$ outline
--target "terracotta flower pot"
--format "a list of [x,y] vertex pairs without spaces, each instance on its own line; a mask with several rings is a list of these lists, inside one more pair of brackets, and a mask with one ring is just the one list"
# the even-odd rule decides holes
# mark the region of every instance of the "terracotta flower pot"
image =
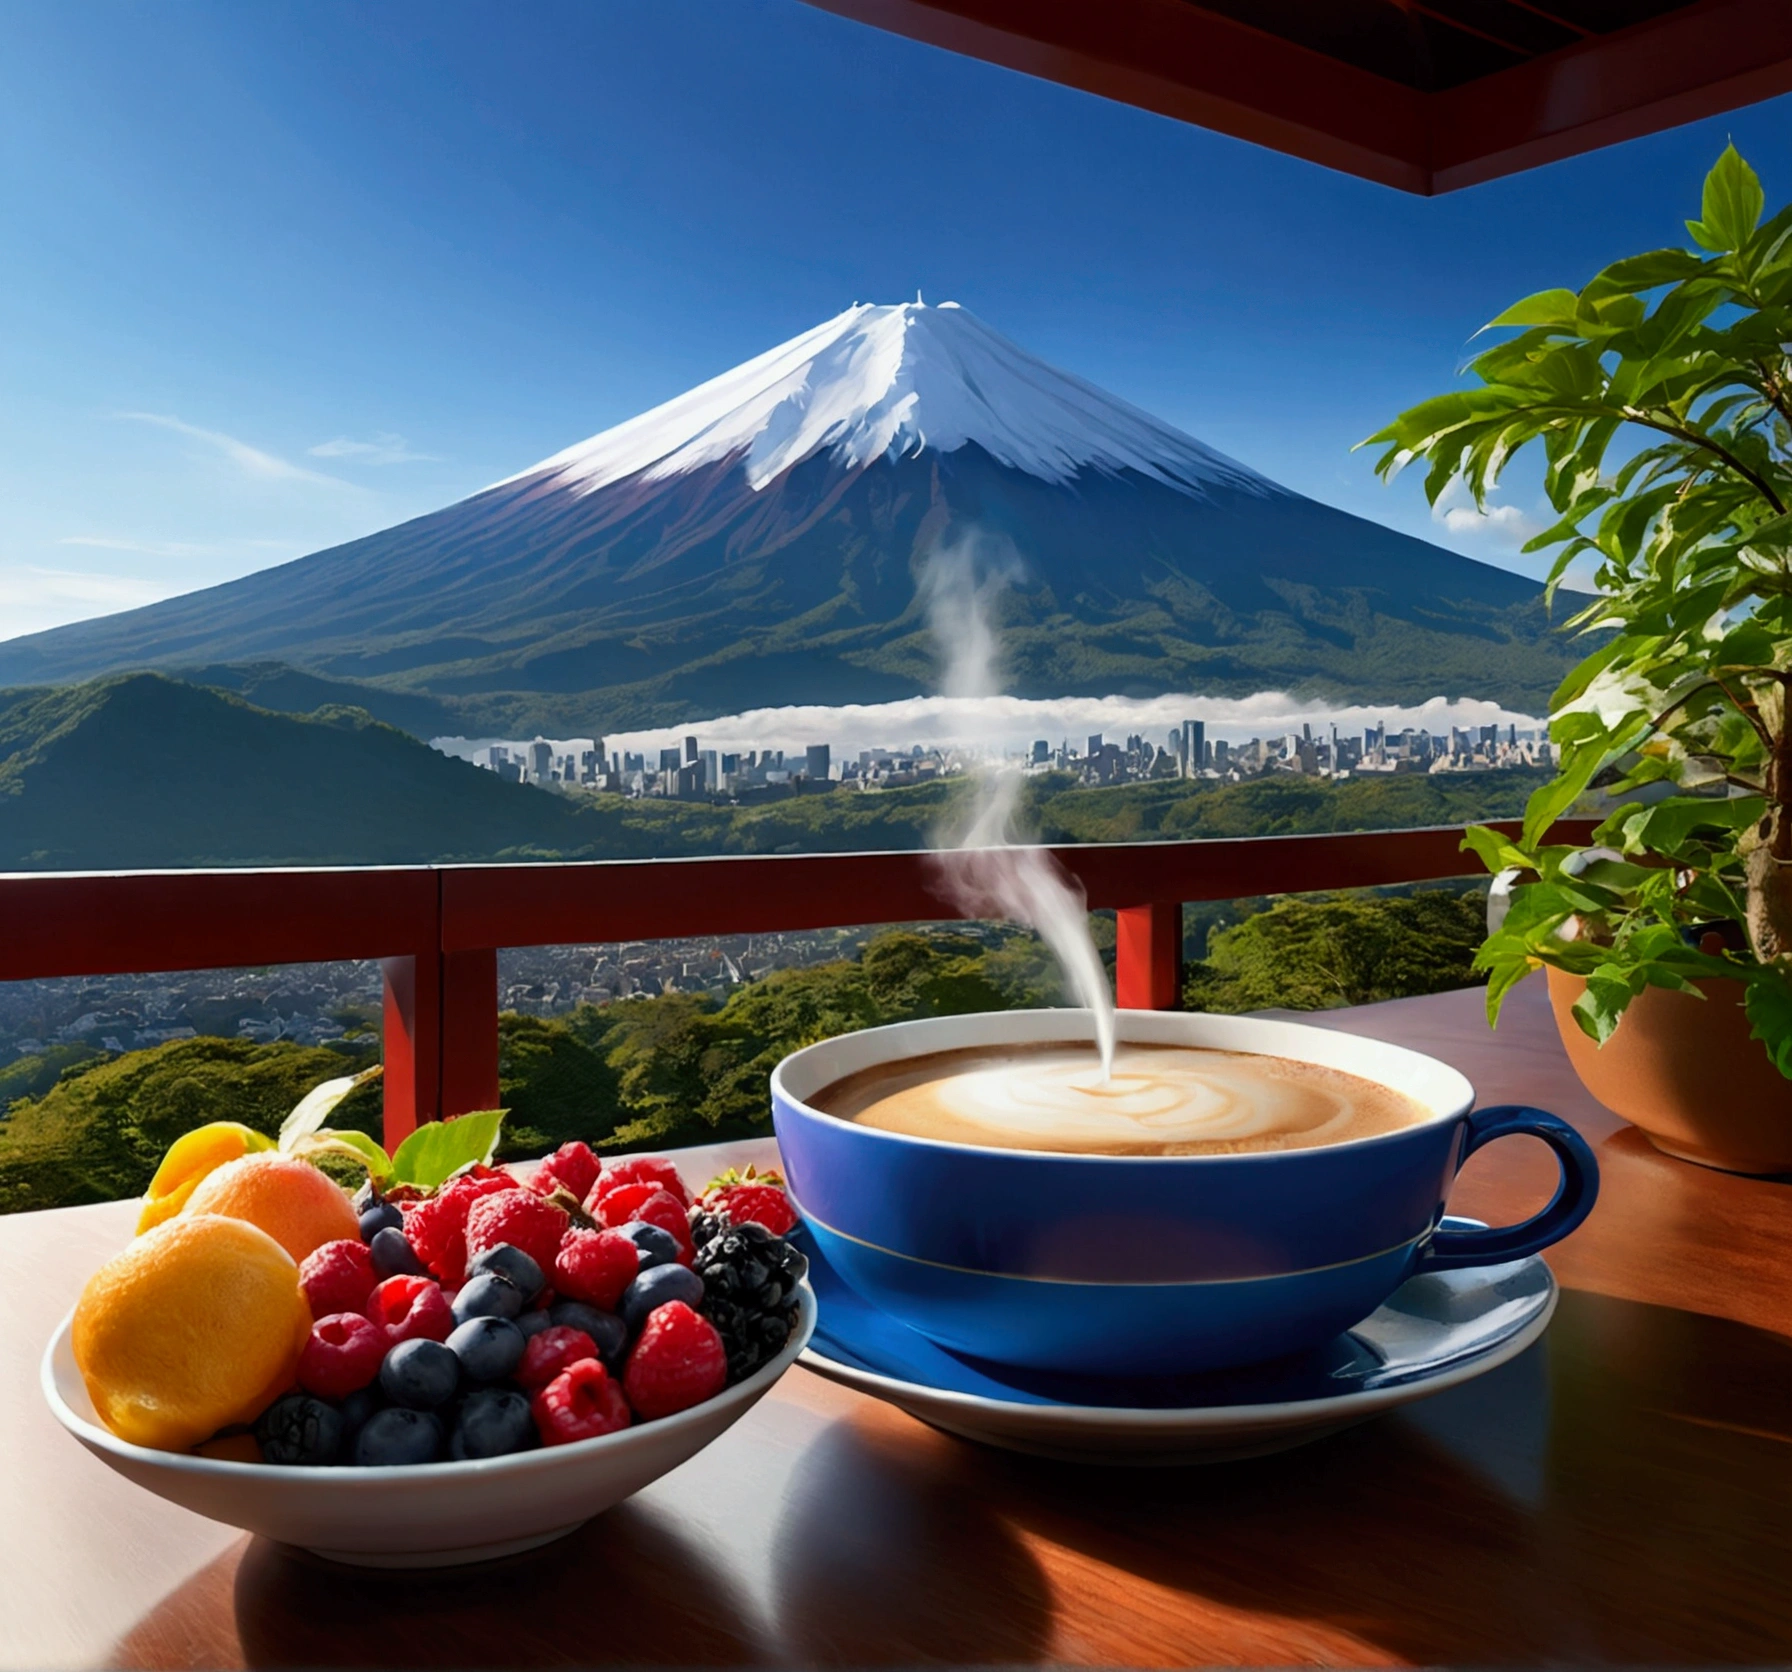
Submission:
[[1774,1068],[1761,1044],[1750,1037],[1741,983],[1724,980],[1699,982],[1706,999],[1651,986],[1634,1000],[1603,1048],[1582,1032],[1570,1009],[1586,987],[1583,978],[1549,967],[1548,990],[1561,1038],[1576,1072],[1591,1093],[1614,1112],[1636,1125],[1656,1148],[1675,1157],[1748,1175],[1792,1172],[1792,1084]]

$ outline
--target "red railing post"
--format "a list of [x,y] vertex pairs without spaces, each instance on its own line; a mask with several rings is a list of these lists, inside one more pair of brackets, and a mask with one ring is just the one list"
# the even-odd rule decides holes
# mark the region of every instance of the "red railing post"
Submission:
[[440,1111],[442,1025],[440,955],[430,950],[414,955],[384,958],[380,961],[384,983],[383,1026],[383,1142],[391,1151],[422,1122],[437,1118]]
[[1178,1008],[1180,1001],[1182,934],[1182,905],[1178,902],[1159,902],[1122,908],[1116,911],[1116,975],[1117,1001],[1121,1008],[1167,1010]]
[[495,947],[446,952],[441,955],[441,1114],[446,1117],[499,1106],[498,955]]

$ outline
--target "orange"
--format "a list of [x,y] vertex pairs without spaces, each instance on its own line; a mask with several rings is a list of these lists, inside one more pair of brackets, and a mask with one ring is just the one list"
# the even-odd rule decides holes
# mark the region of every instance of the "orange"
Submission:
[[99,1418],[115,1433],[132,1443],[167,1450],[187,1450],[227,1426],[250,1423],[291,1383],[312,1322],[295,1261],[270,1235],[241,1219],[185,1213],[135,1240],[90,1278],[72,1316],[72,1351]]
[[202,1126],[179,1137],[166,1153],[145,1194],[137,1229],[141,1234],[179,1213],[201,1180],[213,1170],[248,1153],[272,1150],[273,1141],[239,1122],[219,1121]]
[[248,1221],[271,1235],[298,1262],[324,1243],[340,1239],[359,1239],[359,1222],[347,1193],[310,1163],[276,1153],[256,1153],[228,1162],[207,1174],[195,1188],[182,1212],[193,1214],[219,1214]]

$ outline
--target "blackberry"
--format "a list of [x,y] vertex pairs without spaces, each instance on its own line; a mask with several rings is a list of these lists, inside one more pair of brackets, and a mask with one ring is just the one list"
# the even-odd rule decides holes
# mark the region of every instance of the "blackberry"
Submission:
[[694,1246],[700,1250],[723,1231],[731,1226],[731,1221],[725,1212],[713,1211],[699,1207],[692,1210],[691,1219],[691,1232]]
[[730,1383],[750,1375],[782,1351],[796,1322],[796,1289],[808,1269],[805,1255],[755,1222],[734,1226],[725,1216],[695,1255],[694,1269],[704,1282],[701,1310],[719,1332],[726,1350]]

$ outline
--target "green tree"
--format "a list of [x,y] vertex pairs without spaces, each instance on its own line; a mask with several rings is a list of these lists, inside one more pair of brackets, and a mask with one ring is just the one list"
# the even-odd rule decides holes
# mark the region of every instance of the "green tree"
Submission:
[[[316,1084],[357,1070],[378,1059],[374,1049],[349,1050],[202,1037],[76,1065],[41,1097],[14,1101],[0,1138],[0,1212],[128,1198],[142,1193],[167,1147],[182,1133],[214,1120],[236,1120],[272,1137],[291,1108]],[[377,1133],[380,1114],[377,1080],[338,1107],[333,1124]]]
[[1475,985],[1473,960],[1485,928],[1485,896],[1432,889],[1396,898],[1330,897],[1282,899],[1238,925],[1211,934],[1206,961],[1189,966],[1183,1001],[1188,1009],[1230,1013],[1271,1008],[1318,1010]]

